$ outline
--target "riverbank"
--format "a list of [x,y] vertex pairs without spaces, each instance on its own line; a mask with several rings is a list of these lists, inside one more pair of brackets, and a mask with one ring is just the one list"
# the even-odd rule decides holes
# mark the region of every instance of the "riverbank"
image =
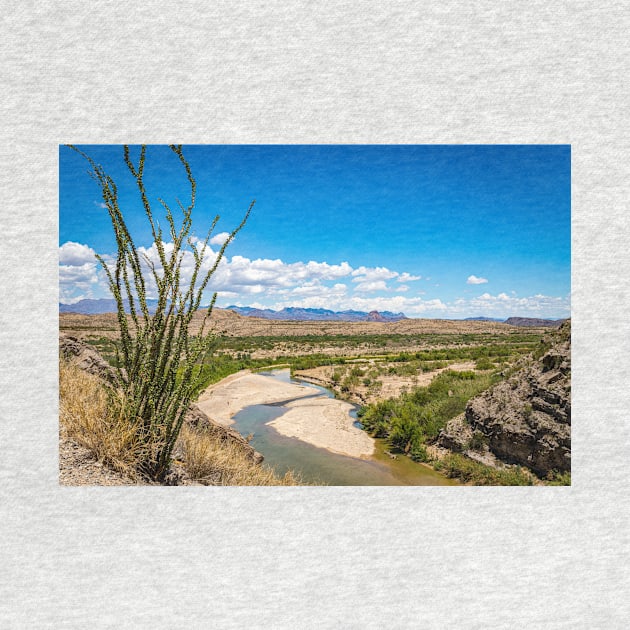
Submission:
[[349,412],[352,407],[349,403],[317,394],[312,387],[283,381],[267,376],[243,371],[228,377],[204,390],[196,403],[202,411],[224,427],[234,424],[233,416],[245,408],[253,405],[286,403],[287,412],[269,423],[276,431],[288,437],[293,437],[313,445],[337,453],[357,458],[369,457],[374,451],[374,440],[365,432],[355,426]]

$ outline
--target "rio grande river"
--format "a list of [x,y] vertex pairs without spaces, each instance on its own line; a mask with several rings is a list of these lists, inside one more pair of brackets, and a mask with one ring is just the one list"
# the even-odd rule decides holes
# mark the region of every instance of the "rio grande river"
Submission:
[[[376,451],[370,459],[359,459],[333,453],[325,449],[316,447],[297,439],[283,436],[267,423],[280,416],[289,409],[283,405],[290,401],[280,403],[252,405],[243,409],[233,416],[234,426],[242,435],[253,434],[251,445],[265,457],[265,463],[282,475],[288,470],[293,470],[300,475],[305,482],[318,484],[339,486],[354,485],[380,486],[385,485],[458,485],[455,481],[449,479],[427,467],[412,462],[409,458],[400,456],[393,461],[383,452],[387,447],[381,440],[377,440]],[[273,370],[259,373],[266,377],[313,387],[313,395],[333,397],[331,392],[322,387],[290,379],[289,370]]]

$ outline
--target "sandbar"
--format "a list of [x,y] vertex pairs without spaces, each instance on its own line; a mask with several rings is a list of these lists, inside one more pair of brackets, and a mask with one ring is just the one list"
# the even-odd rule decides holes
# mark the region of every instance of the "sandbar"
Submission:
[[299,439],[315,446],[348,456],[360,458],[370,456],[374,451],[374,440],[365,432],[355,426],[349,412],[352,407],[349,403],[320,395],[312,387],[283,382],[271,377],[252,373],[247,370],[230,376],[204,390],[197,401],[196,405],[211,418],[226,427],[234,423],[233,416],[246,407],[251,405],[277,403],[287,401],[286,407],[288,411],[268,424],[285,436]]
[[358,458],[371,456],[375,449],[374,440],[364,431],[354,426],[354,420],[348,415],[353,406],[346,402],[322,396],[293,401],[287,404],[289,411],[268,423],[283,435],[296,438],[318,447],[327,449],[333,452]]

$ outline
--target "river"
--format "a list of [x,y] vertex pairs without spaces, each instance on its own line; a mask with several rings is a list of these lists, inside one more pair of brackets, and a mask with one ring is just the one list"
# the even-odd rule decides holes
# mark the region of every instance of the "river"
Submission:
[[[447,478],[428,467],[416,463],[400,455],[395,461],[383,452],[387,447],[383,440],[376,440],[376,453],[369,459],[359,459],[333,453],[325,449],[319,448],[297,439],[283,436],[267,423],[288,411],[285,401],[281,403],[252,405],[243,409],[233,416],[234,426],[242,435],[254,434],[250,444],[265,457],[265,463],[282,476],[287,470],[294,470],[307,483],[338,486],[359,485],[377,486],[390,485],[459,485],[455,481]],[[315,396],[335,397],[332,392],[320,386],[292,379],[288,369],[259,372],[263,376],[313,388]],[[351,413],[356,422],[356,408]]]

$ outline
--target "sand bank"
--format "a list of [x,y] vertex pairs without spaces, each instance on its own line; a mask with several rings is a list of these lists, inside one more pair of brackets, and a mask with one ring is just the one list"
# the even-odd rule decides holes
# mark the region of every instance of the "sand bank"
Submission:
[[334,452],[355,457],[369,456],[375,451],[374,440],[364,431],[354,426],[353,419],[348,415],[353,406],[346,402],[322,396],[293,401],[287,404],[289,411],[268,424],[287,437],[294,437],[318,447],[324,448]]
[[210,417],[226,427],[234,423],[233,416],[247,406],[259,404],[267,404],[287,401],[287,412],[269,423],[280,433],[338,453],[355,457],[370,456],[374,450],[374,440],[365,432],[355,427],[349,413],[351,404],[322,396],[312,396],[317,392],[311,387],[282,382],[274,378],[244,371],[230,376],[204,390],[196,404]]

